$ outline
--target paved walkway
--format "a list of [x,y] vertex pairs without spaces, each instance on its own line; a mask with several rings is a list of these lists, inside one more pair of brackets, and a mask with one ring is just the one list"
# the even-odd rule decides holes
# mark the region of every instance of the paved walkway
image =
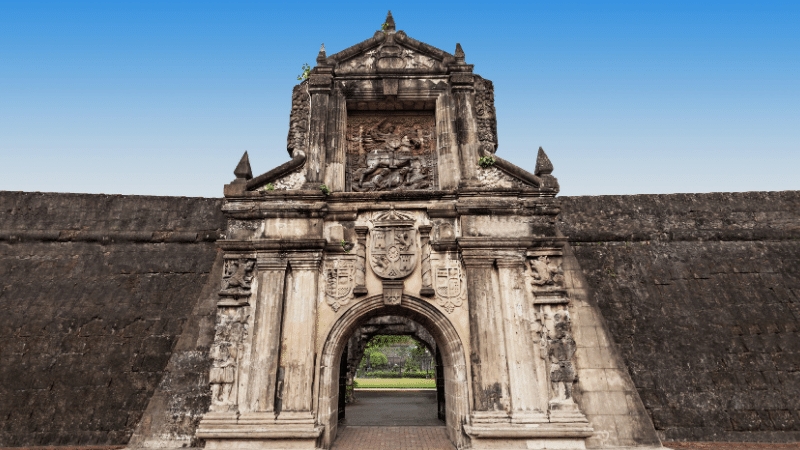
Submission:
[[409,426],[444,426],[444,422],[437,418],[436,390],[359,390],[355,392],[356,402],[346,406],[344,424],[351,426],[384,426],[388,427]]
[[336,440],[331,450],[455,450],[446,435],[445,426],[384,426],[380,427],[374,426],[347,426],[339,429]]

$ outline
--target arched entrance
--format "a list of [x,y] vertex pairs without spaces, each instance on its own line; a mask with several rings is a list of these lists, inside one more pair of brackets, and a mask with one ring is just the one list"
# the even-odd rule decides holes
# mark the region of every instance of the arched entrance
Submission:
[[382,295],[373,296],[360,301],[342,315],[333,325],[324,344],[319,363],[318,404],[318,422],[325,427],[320,444],[321,448],[330,448],[336,436],[338,421],[338,401],[339,393],[338,384],[341,358],[344,348],[353,332],[365,322],[376,316],[393,315],[408,317],[425,327],[433,337],[439,350],[444,375],[445,413],[445,421],[448,437],[457,446],[463,446],[468,440],[461,430],[468,414],[468,379],[466,357],[463,344],[450,320],[428,301],[404,294],[400,305],[386,305]]

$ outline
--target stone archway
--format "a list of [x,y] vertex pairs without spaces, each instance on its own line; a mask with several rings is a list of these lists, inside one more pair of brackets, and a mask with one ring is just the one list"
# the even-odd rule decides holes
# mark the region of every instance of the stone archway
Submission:
[[404,294],[400,305],[386,305],[382,295],[373,296],[360,301],[347,311],[336,321],[326,339],[319,362],[318,403],[318,424],[324,426],[324,431],[321,437],[320,447],[329,449],[336,436],[338,417],[338,384],[340,361],[345,346],[356,329],[373,317],[386,315],[405,316],[424,326],[433,337],[441,354],[444,371],[446,403],[447,407],[445,423],[449,439],[459,448],[469,442],[462,430],[462,424],[467,420],[469,405],[467,363],[463,344],[450,320],[429,302],[419,298]]

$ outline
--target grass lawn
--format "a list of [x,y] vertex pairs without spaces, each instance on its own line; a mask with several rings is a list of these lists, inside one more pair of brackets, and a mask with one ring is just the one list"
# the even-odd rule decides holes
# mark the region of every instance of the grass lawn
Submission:
[[356,378],[355,380],[357,389],[366,388],[366,389],[375,388],[413,389],[430,388],[435,388],[435,379],[407,378]]

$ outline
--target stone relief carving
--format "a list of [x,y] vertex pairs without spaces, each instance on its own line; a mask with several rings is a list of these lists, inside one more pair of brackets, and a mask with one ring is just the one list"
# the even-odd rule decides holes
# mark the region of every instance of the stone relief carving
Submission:
[[428,56],[407,48],[391,43],[387,43],[339,64],[336,69],[336,74],[374,73],[377,68],[384,69],[428,69],[441,70],[439,61]]
[[300,189],[306,181],[305,172],[302,170],[298,170],[298,171],[291,173],[280,178],[274,181],[273,184],[275,190],[289,190]]
[[420,295],[425,296],[431,296],[435,294],[435,292],[432,286],[431,268],[430,259],[431,255],[430,236],[430,232],[432,228],[430,225],[419,226],[420,237],[422,252],[421,270],[422,286],[420,291]]
[[214,342],[210,350],[210,355],[212,359],[212,364],[209,375],[209,381],[212,392],[211,411],[228,411],[235,410],[236,402],[236,387],[238,380],[237,364],[242,351],[243,340],[247,336],[248,330],[247,323],[249,316],[243,307],[224,307],[218,309]]
[[442,264],[437,266],[435,273],[435,290],[437,303],[449,313],[452,313],[456,307],[461,307],[466,296],[466,284],[464,278],[464,271],[462,270],[460,262],[456,259],[451,259],[448,255]]
[[497,134],[497,123],[494,105],[494,100],[493,83],[480,77],[475,76],[475,109],[477,121],[477,132],[481,150],[491,153],[495,153],[498,145]]
[[417,260],[416,232],[413,218],[404,214],[393,211],[376,216],[375,225],[371,233],[370,262],[372,270],[380,277],[386,279],[401,279],[406,277],[414,270]]
[[577,380],[577,375],[572,360],[577,348],[571,332],[571,320],[567,310],[558,310],[552,316],[552,330],[549,330],[546,324],[548,322],[546,313],[542,313],[540,320],[545,323],[542,328],[542,338],[540,342],[542,349],[541,356],[550,362],[549,373],[551,388],[550,405],[551,409],[571,409],[577,407],[573,399],[573,385]]
[[351,300],[354,285],[355,269],[354,261],[342,260],[337,259],[332,261],[326,261],[324,269],[325,287],[327,302],[334,312],[338,312],[340,307],[347,304]]
[[348,116],[347,127],[347,150],[346,189],[350,191],[423,190],[435,189],[438,184],[435,145],[435,122],[433,114],[399,115],[395,114],[371,115],[361,115],[357,114]]
[[305,154],[308,140],[308,135],[310,115],[310,95],[307,89],[308,82],[306,81],[294,87],[292,95],[292,105],[290,117],[289,131],[287,141],[287,148],[290,154],[294,157],[298,151]]
[[254,278],[256,260],[248,258],[238,258],[236,259],[229,259],[225,260],[223,269],[222,288],[218,294],[223,297],[245,297],[250,295],[252,282]]
[[551,261],[548,256],[540,256],[537,258],[528,260],[528,266],[531,283],[534,288],[551,286],[554,287],[563,287],[564,283],[564,277],[559,260]]
[[527,187],[524,183],[510,176],[495,166],[487,168],[482,168],[478,170],[477,177],[481,184],[488,187],[507,188],[518,188]]

